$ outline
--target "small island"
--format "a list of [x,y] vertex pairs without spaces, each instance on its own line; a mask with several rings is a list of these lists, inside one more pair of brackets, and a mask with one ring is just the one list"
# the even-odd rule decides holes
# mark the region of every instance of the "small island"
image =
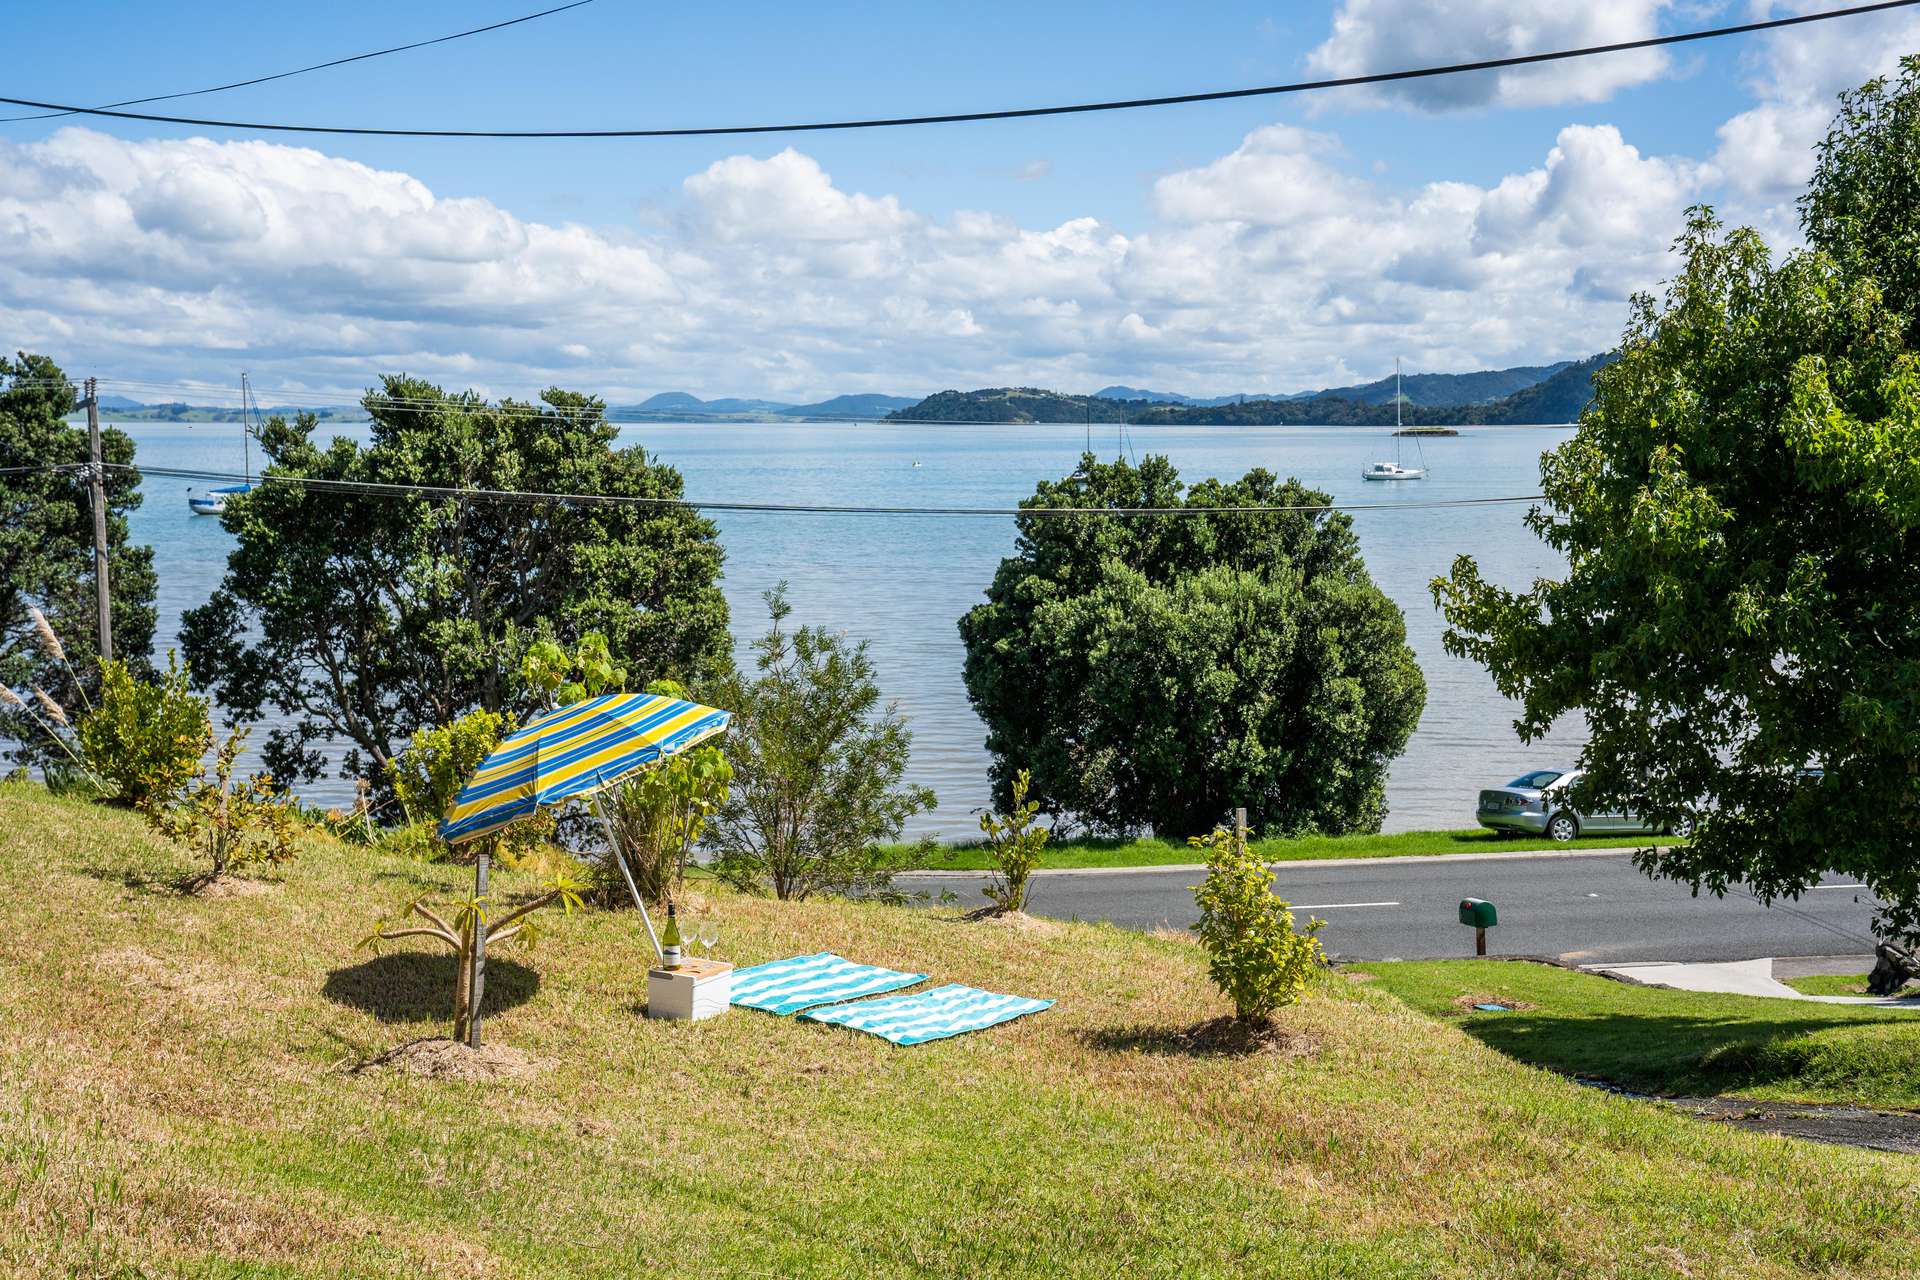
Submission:
[[1457,436],[1461,433],[1456,428],[1447,426],[1427,425],[1404,427],[1394,432],[1394,436],[1443,437]]

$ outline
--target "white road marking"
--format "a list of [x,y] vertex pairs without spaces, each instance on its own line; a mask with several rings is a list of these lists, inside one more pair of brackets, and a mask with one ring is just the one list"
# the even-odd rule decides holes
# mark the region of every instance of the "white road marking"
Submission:
[[1290,910],[1297,911],[1320,910],[1347,908],[1395,907],[1403,904],[1395,901],[1377,902],[1337,903],[1331,904],[1290,904]]
[[1812,887],[1816,889],[1861,889],[1869,887],[1864,884],[1820,884]]

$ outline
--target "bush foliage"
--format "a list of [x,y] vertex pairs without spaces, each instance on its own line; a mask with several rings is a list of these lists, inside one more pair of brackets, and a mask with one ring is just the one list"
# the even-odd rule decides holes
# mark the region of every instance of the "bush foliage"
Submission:
[[881,842],[897,839],[907,819],[936,804],[931,789],[901,784],[912,737],[894,704],[883,704],[866,645],[817,627],[784,628],[791,611],[782,586],[765,593],[772,623],[767,634],[755,643],[757,675],[734,674],[717,682],[705,699],[734,713],[726,748],[735,774],[728,798],[713,817],[710,840],[719,851],[712,869],[737,886],[796,899],[816,894],[885,893],[893,872],[910,861],[912,853],[886,850]]
[[140,680],[124,661],[102,663],[98,705],[78,720],[77,738],[84,763],[117,800],[139,808],[168,801],[194,778],[214,738],[206,699],[191,692],[188,670],[169,652],[167,670],[152,681]]
[[1324,922],[1313,918],[1303,932],[1295,932],[1289,905],[1273,894],[1274,873],[1239,834],[1218,829],[1208,836],[1190,838],[1191,845],[1205,850],[1208,871],[1205,881],[1194,890],[1201,917],[1194,929],[1208,956],[1209,974],[1244,1022],[1267,1019],[1275,1010],[1299,1000],[1323,952],[1315,935]]

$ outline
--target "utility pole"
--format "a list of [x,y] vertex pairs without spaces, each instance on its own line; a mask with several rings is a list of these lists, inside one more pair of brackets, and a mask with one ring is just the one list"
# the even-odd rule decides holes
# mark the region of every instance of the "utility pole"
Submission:
[[111,627],[106,496],[98,406],[97,379],[90,377],[86,381],[86,402],[90,457],[89,478],[92,512],[99,654],[103,662],[110,661],[113,655]]

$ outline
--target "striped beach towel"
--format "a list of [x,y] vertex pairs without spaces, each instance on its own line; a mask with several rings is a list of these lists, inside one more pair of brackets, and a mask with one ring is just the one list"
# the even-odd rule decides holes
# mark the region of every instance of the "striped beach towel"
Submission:
[[784,1016],[812,1006],[833,1003],[896,990],[921,982],[928,976],[855,963],[828,951],[759,965],[734,971],[730,1003]]
[[958,984],[949,984],[924,992],[888,998],[839,1004],[801,1014],[802,1019],[846,1027],[881,1037],[896,1045],[909,1046],[979,1030],[1049,1008],[1055,1002],[1000,994]]

